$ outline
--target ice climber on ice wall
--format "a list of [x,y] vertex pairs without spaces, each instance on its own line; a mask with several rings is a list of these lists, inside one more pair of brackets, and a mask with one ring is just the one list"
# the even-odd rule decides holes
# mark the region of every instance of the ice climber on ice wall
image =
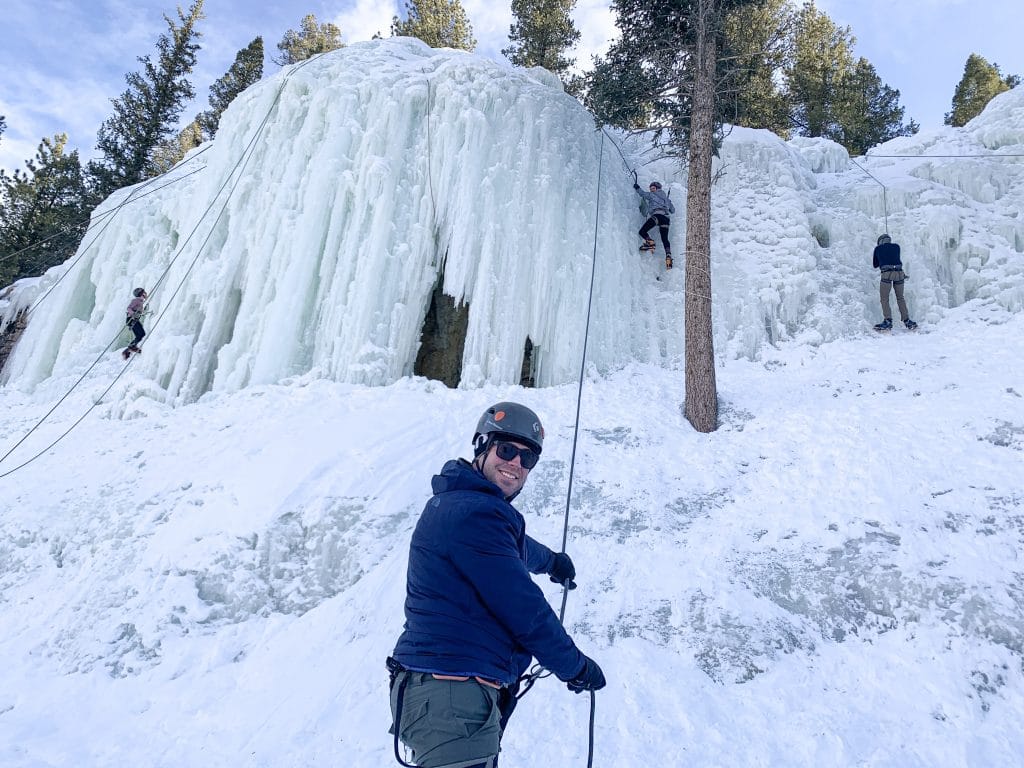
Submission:
[[134,335],[134,340],[123,350],[122,356],[127,360],[132,353],[141,353],[141,349],[138,345],[146,334],[140,319],[146,314],[146,301],[148,294],[144,288],[140,287],[133,290],[133,298],[127,306],[125,323]]
[[[545,433],[535,412],[519,403],[502,402],[488,408],[478,422],[473,440],[474,461],[449,460],[432,482],[434,494],[422,512],[411,539],[405,605],[405,627],[388,662],[395,755],[399,762],[398,738],[411,748],[415,763],[424,768],[493,768],[497,763],[500,740],[517,701],[521,679],[534,657],[575,692],[599,690],[606,682],[599,665],[579,651],[529,573],[543,573],[572,590],[576,569],[566,552],[555,553],[526,534],[524,518],[511,504],[540,458]],[[451,732],[454,723],[462,735]]]
[[634,178],[633,188],[640,196],[649,216],[638,233],[644,242],[640,247],[640,251],[655,251],[655,241],[649,237],[649,232],[654,226],[658,226],[660,235],[665,252],[666,268],[671,269],[673,265],[669,235],[670,220],[669,215],[675,212],[674,206],[669,197],[662,189],[661,182],[651,180],[648,192],[643,191]]
[[892,316],[889,298],[890,289],[894,290],[902,321],[908,330],[915,330],[918,326],[910,317],[904,294],[904,285],[906,278],[900,256],[900,246],[892,241],[888,234],[881,234],[873,253],[873,267],[880,269],[880,300],[883,316],[883,321],[873,327],[878,331],[887,331],[892,329]]

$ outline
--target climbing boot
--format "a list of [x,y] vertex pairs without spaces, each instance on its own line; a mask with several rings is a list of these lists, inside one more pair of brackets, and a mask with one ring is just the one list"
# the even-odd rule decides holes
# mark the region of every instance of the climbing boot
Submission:
[[918,324],[909,318],[903,321],[905,326],[909,330],[917,330]]
[[880,323],[875,325],[874,329],[881,332],[886,331],[890,331],[892,328],[892,319],[887,318]]
[[654,251],[656,247],[655,241],[651,239],[646,238],[643,243],[640,247],[640,251]]
[[665,261],[666,269],[672,269],[673,265],[673,259],[671,253],[667,253],[665,257]]

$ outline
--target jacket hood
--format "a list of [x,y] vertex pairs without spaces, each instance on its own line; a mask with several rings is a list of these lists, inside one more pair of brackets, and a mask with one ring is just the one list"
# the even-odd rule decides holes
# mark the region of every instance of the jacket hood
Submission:
[[490,494],[502,499],[505,498],[501,489],[489,481],[466,460],[461,458],[456,460],[449,460],[443,467],[440,474],[434,476],[432,480],[432,489],[435,495],[443,493],[458,491],[473,491]]

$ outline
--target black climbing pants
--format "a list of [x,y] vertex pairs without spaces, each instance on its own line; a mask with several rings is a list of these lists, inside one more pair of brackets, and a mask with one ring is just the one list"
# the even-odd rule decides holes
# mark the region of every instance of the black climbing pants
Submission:
[[141,323],[138,319],[127,318],[126,324],[133,333],[135,338],[132,344],[137,345],[146,334],[146,333]]
[[645,240],[649,239],[649,232],[655,226],[659,227],[660,237],[666,254],[671,254],[671,248],[669,238],[670,219],[667,215],[655,213],[650,216],[639,231],[639,235]]

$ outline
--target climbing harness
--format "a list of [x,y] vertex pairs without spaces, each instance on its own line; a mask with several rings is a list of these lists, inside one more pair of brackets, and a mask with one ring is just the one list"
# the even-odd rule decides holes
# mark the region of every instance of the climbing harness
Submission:
[[396,696],[396,708],[393,728],[394,736],[394,754],[398,763],[406,768],[417,768],[414,764],[407,763],[400,755],[399,742],[399,734],[405,689],[409,679],[404,666],[389,656],[386,660],[386,666],[389,672],[389,691],[394,687],[396,679],[400,676],[402,677]]

